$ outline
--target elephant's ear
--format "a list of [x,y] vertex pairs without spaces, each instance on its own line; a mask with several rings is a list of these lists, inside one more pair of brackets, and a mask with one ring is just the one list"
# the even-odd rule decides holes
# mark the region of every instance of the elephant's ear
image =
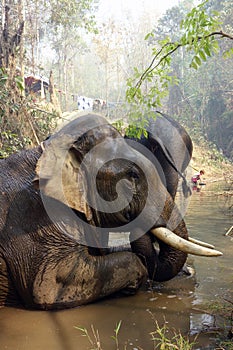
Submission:
[[91,220],[91,210],[86,201],[87,188],[86,181],[86,176],[80,166],[85,152],[82,145],[78,151],[75,147],[76,142],[81,139],[86,133],[108,124],[105,118],[94,114],[87,114],[76,118],[64,126],[48,139],[44,143],[43,151],[36,167],[36,175],[34,179],[34,184],[45,196],[53,198],[78,211],[85,214],[87,220]]
[[79,160],[77,159],[75,154],[71,151],[69,151],[66,158],[63,166],[62,177],[62,184],[65,198],[68,206],[80,212],[84,213],[88,221],[92,219],[92,213],[86,199],[87,195],[87,187],[85,174],[81,171],[80,166]]
[[[43,152],[37,163],[36,170],[36,175],[33,181],[35,187],[48,197],[55,199],[76,210],[84,214],[88,221],[91,220],[92,216],[91,210],[86,201],[86,178],[83,172],[80,168],[80,161],[70,149],[66,152],[56,147],[53,141]],[[55,148],[56,152],[53,152]]]

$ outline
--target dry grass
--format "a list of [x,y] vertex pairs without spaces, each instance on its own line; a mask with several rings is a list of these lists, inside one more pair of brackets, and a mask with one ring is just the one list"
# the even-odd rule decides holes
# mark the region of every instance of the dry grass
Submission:
[[194,147],[193,156],[191,162],[191,166],[194,171],[204,169],[205,173],[204,178],[209,182],[222,181],[233,182],[233,176],[232,178],[233,170],[233,164],[228,161],[219,153],[215,150],[213,150],[206,145],[202,146],[194,142]]

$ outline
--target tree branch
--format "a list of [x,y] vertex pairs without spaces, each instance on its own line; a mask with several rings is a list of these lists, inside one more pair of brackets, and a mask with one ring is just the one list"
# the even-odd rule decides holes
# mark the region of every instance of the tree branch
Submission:
[[233,40],[233,36],[229,34],[225,33],[222,31],[218,31],[210,33],[208,36],[205,37],[208,37],[216,35],[220,35],[222,37],[227,38],[231,40]]
[[[165,59],[173,54],[176,50],[182,46],[190,45],[190,43],[181,44],[181,43],[176,44],[172,42],[168,42],[170,43],[167,43],[163,46],[161,48],[156,54],[153,58],[150,64],[145,71],[144,71],[135,85],[135,91],[133,95],[133,99],[134,98],[136,94],[136,90],[142,85],[142,83],[150,73],[154,71]],[[220,30],[221,31],[216,31],[209,34],[205,36],[204,35],[204,39],[206,39],[213,36],[221,36],[221,38],[226,38],[232,40],[233,40],[233,36],[224,32]],[[160,59],[157,64],[154,65],[154,64],[156,60],[161,54],[167,46],[172,46],[175,45],[173,49],[169,51],[163,56]],[[198,36],[198,41],[200,41],[203,37],[199,37]]]
[[174,52],[181,46],[182,46],[181,44],[177,44],[177,46],[176,46],[166,54],[162,57],[161,58],[155,66],[153,68],[153,65],[155,61],[159,56],[167,45],[168,46],[174,45],[174,43],[168,43],[164,45],[154,57],[151,62],[149,66],[144,72],[141,76],[139,80],[136,84],[135,87],[136,89],[140,87],[144,79],[148,75],[159,66],[162,62],[164,60]]

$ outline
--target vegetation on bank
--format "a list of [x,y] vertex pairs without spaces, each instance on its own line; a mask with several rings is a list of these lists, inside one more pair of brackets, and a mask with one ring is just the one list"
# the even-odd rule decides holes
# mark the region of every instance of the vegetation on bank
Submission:
[[[150,332],[150,334],[152,349],[169,350],[192,350],[195,344],[195,340],[191,341],[186,337],[182,336],[180,332],[176,331],[171,331],[165,323],[161,328],[158,323],[154,318],[154,331]],[[89,350],[106,350],[101,340],[98,329],[91,325],[89,330],[85,328],[77,326],[74,326],[74,328],[81,332],[81,335],[87,338],[90,347]],[[114,335],[110,337],[113,339],[113,343],[115,343],[115,350],[125,350],[129,349],[127,340],[122,348],[119,344],[120,342],[120,329],[122,325],[121,320],[116,326],[114,330]],[[136,346],[138,347],[134,347],[135,350],[146,350],[140,346]]]
[[[50,132],[50,114],[37,113],[45,109],[40,106],[33,108],[34,96],[30,102],[23,91],[25,74],[49,75],[52,69],[56,83],[56,90],[62,111],[76,109],[75,96],[81,94],[105,99],[108,106],[107,114],[113,113],[112,105],[121,106],[127,101],[136,108],[131,112],[136,124],[138,114],[143,123],[143,111],[158,108],[172,116],[176,116],[182,124],[186,125],[192,130],[200,129],[206,140],[213,142],[224,155],[232,159],[233,146],[231,132],[233,124],[232,79],[232,42],[233,36],[232,5],[230,0],[207,0],[194,7],[194,1],[181,1],[159,18],[151,18],[149,12],[139,18],[136,26],[130,15],[127,22],[119,25],[114,18],[106,23],[97,23],[95,15],[97,0],[69,0],[65,8],[62,0],[42,2],[29,0],[26,7],[23,1],[4,0],[1,5],[0,22],[1,26],[0,39],[0,105],[0,125],[2,146],[7,148],[2,154],[6,155],[15,142],[16,148],[40,141]],[[18,92],[11,86],[17,84]]]
[[[191,337],[182,335],[181,332],[175,329],[170,329],[165,321],[163,325],[159,325],[154,315],[151,314],[154,325],[154,329],[149,335],[151,342],[151,349],[156,350],[191,350],[198,347],[198,335]],[[222,335],[217,326],[211,330],[207,330],[206,332],[211,331],[211,333],[216,335],[216,342],[218,344],[214,350],[233,350],[233,345],[232,341],[233,337],[233,324],[232,311],[229,306],[216,303],[211,305],[207,306],[207,312],[213,314],[211,315],[220,314],[225,318],[226,324],[230,324],[229,331],[227,335]],[[98,330],[94,325],[90,325],[90,330],[81,326],[74,326],[75,329],[80,332],[80,335],[87,338],[89,350],[106,350]],[[114,333],[111,337],[113,341],[113,348],[116,350],[129,350],[133,345],[128,343],[130,342],[122,340],[120,333],[121,327],[125,327],[120,320],[114,329]],[[137,345],[133,348],[136,350],[149,350]],[[123,341],[124,345],[120,346],[120,345]],[[148,337],[146,333],[144,337]]]
[[229,184],[228,189],[233,191],[233,166],[232,162],[227,159],[216,147],[214,144],[210,143],[205,140],[202,142],[193,140],[193,145],[194,147],[193,152],[193,156],[190,165],[194,172],[204,169],[205,173],[204,177],[208,183],[223,181]]

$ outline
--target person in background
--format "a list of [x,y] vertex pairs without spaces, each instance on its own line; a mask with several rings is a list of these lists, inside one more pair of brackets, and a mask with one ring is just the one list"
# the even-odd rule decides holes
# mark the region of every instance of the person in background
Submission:
[[193,175],[191,179],[192,183],[196,185],[197,185],[197,183],[200,179],[201,181],[201,176],[205,174],[204,170],[200,170],[200,172],[197,172],[199,173]]

